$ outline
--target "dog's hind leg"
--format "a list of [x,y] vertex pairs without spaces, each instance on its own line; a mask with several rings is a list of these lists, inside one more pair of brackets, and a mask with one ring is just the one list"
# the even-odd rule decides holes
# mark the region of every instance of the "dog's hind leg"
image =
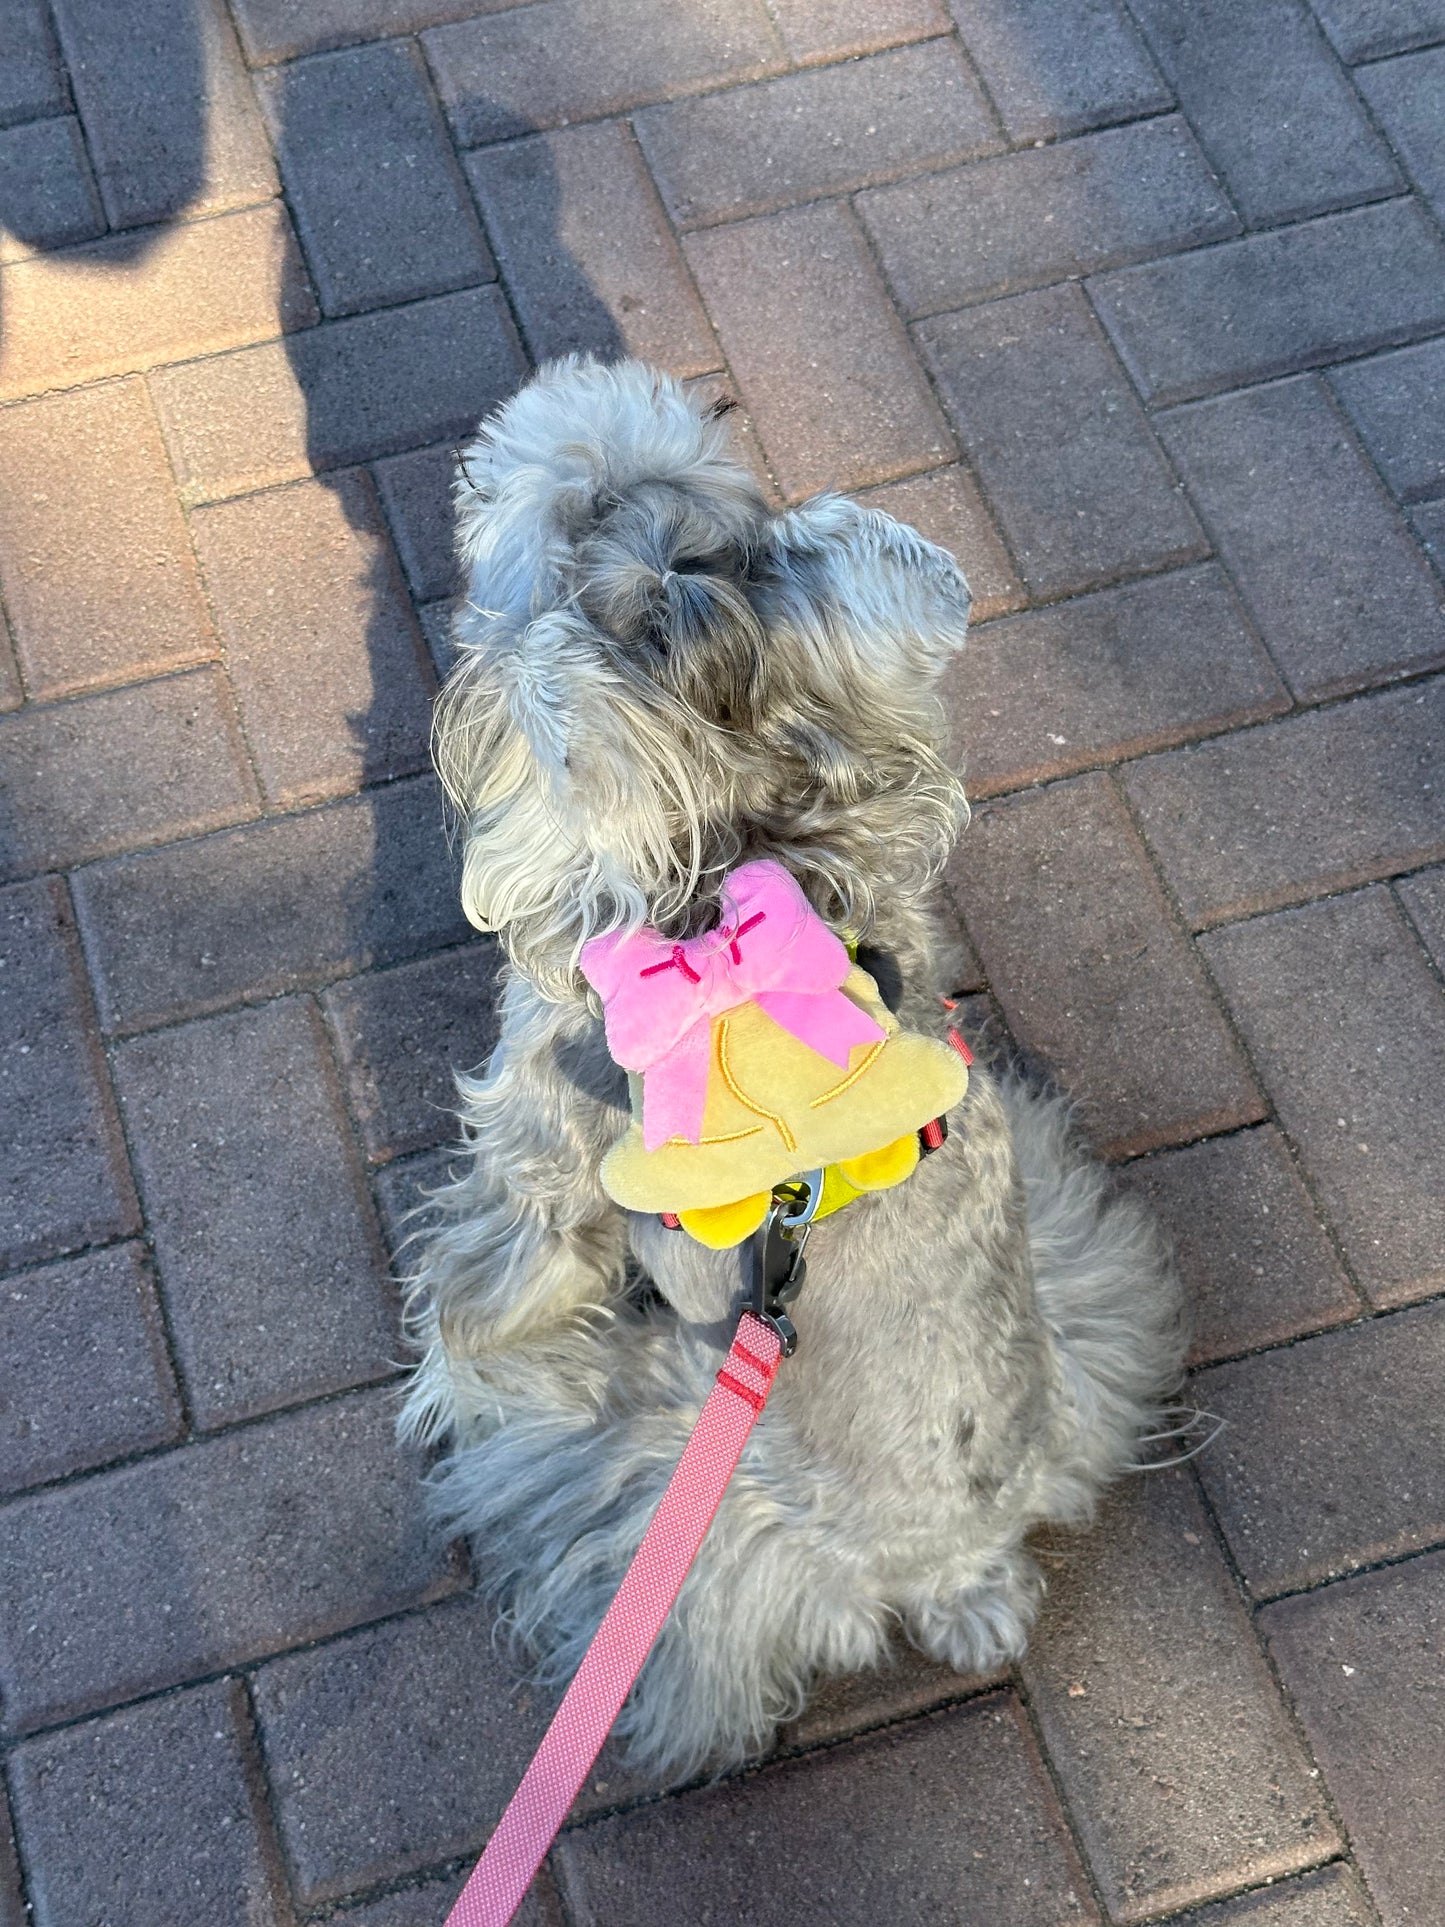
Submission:
[[466,1170],[432,1200],[442,1226],[430,1235],[407,1287],[408,1332],[422,1355],[401,1420],[403,1435],[434,1442],[499,1423],[504,1403],[527,1402],[528,1391],[574,1405],[590,1394],[578,1329],[624,1290],[626,1221],[597,1180],[602,1157],[626,1121],[626,1085],[606,1054],[601,1028],[583,1003],[562,1005],[541,999],[525,979],[513,976],[504,989],[501,1037],[483,1077],[459,1079]]

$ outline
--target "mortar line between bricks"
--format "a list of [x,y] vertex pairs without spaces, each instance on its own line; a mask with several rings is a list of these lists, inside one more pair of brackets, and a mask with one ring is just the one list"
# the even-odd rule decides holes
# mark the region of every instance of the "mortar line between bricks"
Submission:
[[30,1877],[27,1846],[17,1819],[13,1780],[9,1773],[6,1759],[0,1751],[0,1801],[9,1817],[11,1841],[26,1923],[34,1920],[34,1903]]
[[[463,939],[461,944],[449,942],[380,964],[354,959],[330,974],[307,977],[282,987],[254,986],[221,1000],[186,1009],[151,1022],[123,1023],[103,1034],[109,1044],[166,1032],[210,1017],[234,1011],[258,1009],[290,997],[320,993],[340,983],[349,982],[374,970],[391,970],[457,949],[472,939]],[[254,820],[258,823],[286,820],[281,817]],[[432,1147],[418,1145],[416,1151]]]
[[[1295,1883],[1311,1878],[1334,1866],[1348,1867],[1358,1875],[1358,1869],[1343,1849],[1336,1849],[1309,1865],[1284,1874],[1264,1876],[1203,1900],[1190,1901],[1162,1912],[1132,1916],[1127,1927],[1172,1927],[1172,1923],[1183,1922],[1196,1918],[1201,1907],[1216,1907],[1259,1895],[1271,1894],[1282,1891],[1286,1894]],[[1379,1927],[1378,1918],[1372,1914],[1371,1927]]]
[[118,1233],[91,1241],[52,1250],[41,1256],[25,1259],[0,1267],[0,1288],[15,1279],[22,1279],[54,1265],[79,1257],[89,1257],[120,1249],[127,1245],[144,1241],[144,1227],[137,1230]]
[[1326,1776],[1310,1744],[1306,1728],[1256,1619],[1256,1606],[1196,1463],[1188,1469],[1221,1557],[1240,1598],[1254,1644],[1269,1678],[1273,1682],[1286,1718],[1319,1789],[1322,1804],[1343,1845],[1343,1852],[1331,1857],[1344,1859],[1354,1870],[1374,1916],[1374,1927],[1382,1927],[1374,1901],[1356,1858],[1353,1842]]
[[1108,1923],[1114,1920],[1105,1898],[1103,1887],[1087,1851],[1084,1833],[1076,1817],[1062,1776],[1049,1748],[1019,1662],[1011,1668],[1011,1680],[1027,1732],[1032,1740],[1045,1776],[1051,1788],[1077,1861],[1101,1923]]
[[[1001,148],[960,160],[908,163],[848,187],[759,207],[752,207],[674,225],[679,233],[709,232],[841,196],[850,196],[967,171],[1046,149],[1059,148],[1103,134],[1179,117],[1179,109],[1171,104],[1098,127],[1075,130],[1035,141],[1007,142]],[[1033,282],[1028,289],[1009,289],[951,302],[945,307],[909,313],[905,318],[908,325],[1010,297],[1013,293],[1033,291]],[[1083,271],[1091,274],[1110,271],[1113,267],[1129,266],[1164,256],[1197,251],[1197,245],[1164,242],[1139,254]],[[1238,240],[1250,231],[1241,226],[1241,233],[1223,238]],[[1058,280],[1081,279],[1080,272]],[[1401,198],[1398,192],[1391,196],[1374,198]],[[1056,280],[1042,285],[1059,285]]]
[[1201,921],[1191,934],[1199,936],[1271,915],[1379,886],[1389,887],[1438,867],[1445,858],[1445,839],[1422,854],[1416,853],[1396,865],[1385,864],[1376,869],[1326,878],[1315,887],[1291,886],[1290,891],[1267,899],[1253,900],[1243,908],[1230,907]]
[[1445,992],[1445,969],[1438,965],[1418,921],[1398,888],[1399,882],[1408,878],[1397,877],[1389,880],[1386,886],[1397,910],[1419,950],[1427,970]]
[[238,1674],[235,1681],[243,1727],[240,1747],[242,1774],[262,1861],[287,1902],[289,1917],[280,1927],[292,1927],[298,1915],[296,1879],[279,1822],[278,1809],[261,1734],[260,1723],[249,1678]]
[[[1288,1351],[1321,1338],[1347,1334],[1411,1313],[1432,1309],[1445,1309],[1445,1287],[1410,1301],[1386,1306],[1376,1306],[1363,1299],[1358,1315],[1340,1322],[1298,1331],[1283,1339],[1266,1342],[1198,1363],[1191,1368],[1191,1375],[1212,1370],[1217,1366],[1229,1365]],[[1414,1554],[1402,1554],[1394,1557],[1408,1557]]]
[[[1307,373],[1316,372],[1326,377],[1335,369],[1359,366],[1408,347],[1420,347],[1445,340],[1445,330],[1436,325],[1421,334],[1398,340],[1381,342],[1360,350],[1336,354],[1247,377],[1227,386],[1211,388],[1198,394],[1144,404],[1151,416],[1172,413],[1209,401],[1222,399],[1286,381]],[[1197,247],[1175,250],[1178,255],[1202,251]],[[1226,245],[1223,241],[1200,244],[1206,247]],[[1408,195],[1392,197],[1397,201],[1414,198]],[[1092,280],[1094,270],[1082,279]]]
[[1218,1015],[1265,1103],[1265,1119],[1275,1126],[1310,1201],[1323,1232],[1352,1291],[1364,1307],[1372,1303],[1348,1257],[1332,1213],[1327,1210],[1294,1138],[1281,1121],[1272,1091],[1257,1066],[1233,1012],[1185,918],[1171,884],[1146,835],[1126,784],[1112,771],[1106,777],[1123,808],[1144,854],[1146,863],[1167,908],[1169,921],[1181,934]]
[[[343,1130],[345,1160],[360,1202],[375,1255],[383,1260],[382,1273],[393,1290],[399,1332],[402,1307],[392,1272],[390,1246],[383,1232],[371,1181],[373,1167],[366,1154],[363,1133],[349,1101],[338,1038],[317,992],[309,991],[300,998],[316,1036],[326,1094]],[[404,1372],[411,1368],[403,1360],[395,1368]]]
[[1341,55],[1337,55],[1345,69],[1352,75],[1364,68],[1377,67],[1411,53],[1428,51],[1445,45],[1445,33],[1437,35],[1431,33],[1428,38],[1381,54],[1368,55],[1352,62]]
[[1346,1570],[1332,1572],[1319,1579],[1259,1594],[1252,1602],[1255,1612],[1290,1600],[1308,1598],[1374,1574],[1393,1570],[1421,1559],[1439,1557],[1445,1550],[1445,1533],[1423,1544],[1363,1562]]
[[677,1786],[640,1792],[609,1806],[598,1807],[563,1823],[562,1834],[585,1833],[616,1818],[665,1804],[717,1787],[735,1785],[767,1772],[849,1746],[878,1731],[894,1731],[939,1717],[964,1704],[977,1705],[994,1696],[1001,1698],[1016,1686],[1012,1673],[949,1702],[909,1712],[880,1726],[823,1737],[802,1748],[784,1753],[776,1750],[748,1760],[719,1774],[702,1771]]
[[[21,700],[19,707],[23,708],[32,698],[25,670],[21,662],[16,642],[16,633],[2,594],[0,594],[0,649],[8,649],[8,656],[19,685]],[[16,711],[3,712],[8,715]]]
[[81,113],[72,83],[69,61],[51,0],[41,0],[40,9],[64,84],[65,97],[69,105],[69,115],[76,123],[96,207],[100,211],[107,234],[113,232],[89,131],[85,118]]
[[[473,1853],[453,1856],[444,1862],[438,1862],[360,1887],[335,1899],[317,1901],[310,1907],[298,1907],[297,1919],[304,1923],[321,1922],[330,1927],[345,1927],[349,1910],[383,1899],[418,1891],[430,1882],[461,1874],[473,1864],[477,1856]],[[337,1913],[340,1907],[348,1912]]]

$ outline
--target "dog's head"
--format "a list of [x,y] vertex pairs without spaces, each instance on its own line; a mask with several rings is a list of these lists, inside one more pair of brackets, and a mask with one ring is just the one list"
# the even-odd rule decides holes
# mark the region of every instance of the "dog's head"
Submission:
[[944,728],[933,685],[966,631],[970,592],[952,558],[888,516],[830,494],[775,516],[728,447],[726,421],[667,377],[633,361],[607,367],[575,357],[549,366],[490,420],[461,456],[456,492],[466,591],[453,629],[459,657],[437,709],[437,764],[464,825],[464,906],[477,925],[500,930],[516,962],[549,994],[571,994],[579,946],[598,931],[645,921],[683,935],[708,909],[723,874],[747,855],[777,856],[835,925],[866,935],[881,904],[921,895],[954,839],[964,808],[960,786],[940,756]]

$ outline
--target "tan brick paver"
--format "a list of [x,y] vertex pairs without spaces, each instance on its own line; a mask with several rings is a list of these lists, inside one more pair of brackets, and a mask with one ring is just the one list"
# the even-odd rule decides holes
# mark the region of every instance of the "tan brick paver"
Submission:
[[978,813],[949,869],[944,953],[960,1016],[1067,1083],[1095,1140],[1173,1233],[1195,1324],[1193,1400],[1227,1422],[1198,1462],[1126,1484],[1091,1533],[1043,1545],[1050,1594],[1021,1667],[968,1679],[921,1659],[827,1685],[748,1772],[664,1798],[607,1750],[519,1919],[523,1927],[875,1927],[1434,1927],[1441,1908],[1445,976],[1445,0],[534,0],[0,0],[0,1927],[438,1927],[548,1711],[497,1657],[464,1564],[427,1537],[412,1463],[391,1442],[401,1341],[385,1260],[448,1167],[450,1076],[483,1060],[496,1033],[497,944],[467,930],[425,741],[429,697],[448,645],[450,451],[546,354],[637,352],[736,402],[739,449],[775,502],[839,484],[957,552],[974,586],[976,631],[943,690]]

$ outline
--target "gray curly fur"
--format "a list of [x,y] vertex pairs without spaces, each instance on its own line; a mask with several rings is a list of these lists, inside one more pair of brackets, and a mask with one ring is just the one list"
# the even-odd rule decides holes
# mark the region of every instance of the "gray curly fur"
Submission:
[[[439,706],[438,761],[464,824],[468,913],[499,931],[510,956],[501,1039],[484,1077],[460,1080],[467,1169],[435,1202],[442,1216],[409,1287],[409,1319],[421,1354],[402,1429],[449,1448],[430,1485],[438,1518],[471,1538],[485,1585],[544,1678],[570,1676],[634,1552],[728,1345],[742,1281],[739,1253],[717,1254],[609,1203],[598,1164],[626,1121],[626,1091],[576,963],[581,943],[600,930],[647,920],[680,933],[713,916],[720,877],[741,858],[769,854],[788,864],[825,917],[899,959],[910,1026],[941,1031],[930,912],[935,878],[965,813],[932,687],[967,626],[968,590],[952,558],[886,517],[830,495],[775,517],[727,449],[725,427],[652,370],[572,359],[544,370],[465,451],[458,486],[460,546],[470,585],[455,628],[461,659]],[[1183,1341],[1168,1254],[1140,1208],[1115,1196],[1071,1135],[1065,1101],[978,1064],[942,1149],[903,1188],[864,1199],[814,1230],[797,1356],[785,1364],[699,1557],[619,1724],[638,1762],[669,1778],[755,1754],[821,1675],[878,1664],[897,1628],[929,1655],[971,1672],[1022,1650],[1043,1586],[1024,1539],[1040,1521],[1083,1524],[1178,1380]],[[660,1303],[629,1293],[629,1257],[658,1285]]]

